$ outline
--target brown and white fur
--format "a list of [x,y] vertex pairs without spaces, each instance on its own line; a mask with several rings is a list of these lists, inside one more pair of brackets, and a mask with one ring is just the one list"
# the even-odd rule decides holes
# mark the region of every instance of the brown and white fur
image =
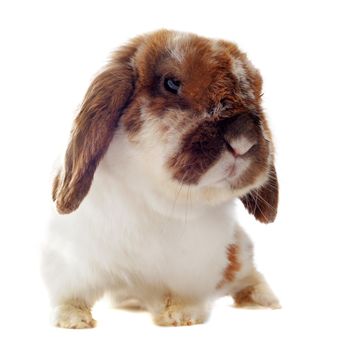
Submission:
[[262,223],[272,222],[277,214],[278,189],[271,136],[261,105],[261,76],[235,44],[224,41],[208,39],[191,34],[163,30],[138,37],[116,51],[107,66],[92,82],[74,124],[64,161],[53,183],[53,197],[57,210],[53,212],[43,250],[42,270],[54,312],[54,325],[69,328],[85,328],[95,326],[90,309],[104,293],[112,293],[120,302],[135,298],[150,312],[158,325],[190,325],[205,322],[209,315],[212,302],[220,296],[231,295],[238,305],[257,305],[274,308],[279,306],[278,301],[253,263],[252,243],[237,222],[234,213],[234,204],[237,199]]

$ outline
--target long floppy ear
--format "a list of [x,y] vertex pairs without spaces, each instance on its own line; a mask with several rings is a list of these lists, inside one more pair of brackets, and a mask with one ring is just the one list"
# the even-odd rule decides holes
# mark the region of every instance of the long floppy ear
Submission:
[[249,213],[254,215],[257,220],[263,223],[270,223],[274,221],[276,217],[277,213],[278,201],[278,183],[276,171],[274,165],[271,165],[268,180],[260,187],[253,190],[244,196],[240,198],[245,207]]
[[75,120],[71,134],[71,139],[66,151],[64,166],[54,180],[52,195],[59,213],[66,214],[76,210],[89,191],[96,168],[107,149],[112,138],[123,110],[127,105],[133,94],[135,80],[131,59],[137,50],[137,46],[135,42],[117,51],[106,69],[94,79],[87,92],[80,111]]

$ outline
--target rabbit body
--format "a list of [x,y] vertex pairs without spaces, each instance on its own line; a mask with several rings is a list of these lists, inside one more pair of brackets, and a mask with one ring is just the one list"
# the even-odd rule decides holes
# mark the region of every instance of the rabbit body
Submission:
[[[239,99],[226,103],[221,99],[214,110],[198,112],[198,103],[179,109],[186,100],[173,100],[179,93],[180,80],[161,77],[160,86],[153,89],[150,96],[149,83],[158,78],[150,61],[149,50],[162,49],[165,41],[174,49],[169,51],[177,63],[186,54],[193,54],[189,41],[198,42],[198,51],[205,47],[212,56],[219,47],[221,53],[214,59],[222,60],[222,52],[227,49],[227,43],[213,44],[208,40],[167,31],[162,31],[135,40],[116,54],[111,64],[91,85],[75,123],[63,166],[54,180],[53,196],[58,212],[53,210],[43,248],[42,271],[53,309],[53,320],[55,325],[68,328],[87,328],[96,325],[91,313],[92,305],[106,293],[111,293],[118,302],[136,298],[152,315],[158,325],[189,325],[203,322],[208,318],[213,300],[224,295],[233,295],[237,305],[256,305],[278,308],[278,301],[261,275],[254,268],[252,243],[235,219],[234,206],[236,198],[240,198],[247,209],[260,221],[272,222],[276,214],[277,196],[277,181],[273,161],[273,152],[269,131],[259,104],[261,94],[258,73],[247,63],[245,71],[253,76],[250,80],[242,78],[244,56],[237,56],[235,73],[246,90],[250,81],[255,82],[254,89],[241,93]],[[231,81],[216,72],[218,63],[209,60],[208,66],[200,61],[206,73],[212,64],[212,77],[218,77],[218,88]],[[197,87],[187,91],[185,82],[181,93],[193,97]],[[245,97],[249,101],[240,107],[238,115],[237,110]],[[217,91],[213,89],[211,98],[216,99]],[[203,59],[197,53],[193,59]],[[197,77],[200,88],[204,86]],[[182,69],[187,67],[181,61]]]

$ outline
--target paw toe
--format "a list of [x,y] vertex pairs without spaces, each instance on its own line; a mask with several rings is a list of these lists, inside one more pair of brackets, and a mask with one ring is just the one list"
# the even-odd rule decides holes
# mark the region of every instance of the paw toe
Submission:
[[177,311],[175,312],[166,310],[166,311],[160,314],[155,317],[154,318],[155,323],[160,326],[189,326],[197,324],[200,324],[204,322],[204,320],[196,317],[185,312]]
[[74,306],[68,305],[64,305],[57,308],[55,314],[55,320],[54,322],[55,326],[62,328],[77,329],[81,329],[94,328],[96,325],[96,321],[92,317],[90,310],[86,309],[82,309]]

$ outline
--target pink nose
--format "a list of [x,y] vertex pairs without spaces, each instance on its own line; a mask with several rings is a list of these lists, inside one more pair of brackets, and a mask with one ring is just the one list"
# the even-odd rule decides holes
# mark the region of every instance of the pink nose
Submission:
[[251,141],[246,138],[247,137],[241,136],[238,138],[233,139],[228,142],[229,149],[233,154],[236,157],[241,156],[247,153],[256,143],[255,141]]

